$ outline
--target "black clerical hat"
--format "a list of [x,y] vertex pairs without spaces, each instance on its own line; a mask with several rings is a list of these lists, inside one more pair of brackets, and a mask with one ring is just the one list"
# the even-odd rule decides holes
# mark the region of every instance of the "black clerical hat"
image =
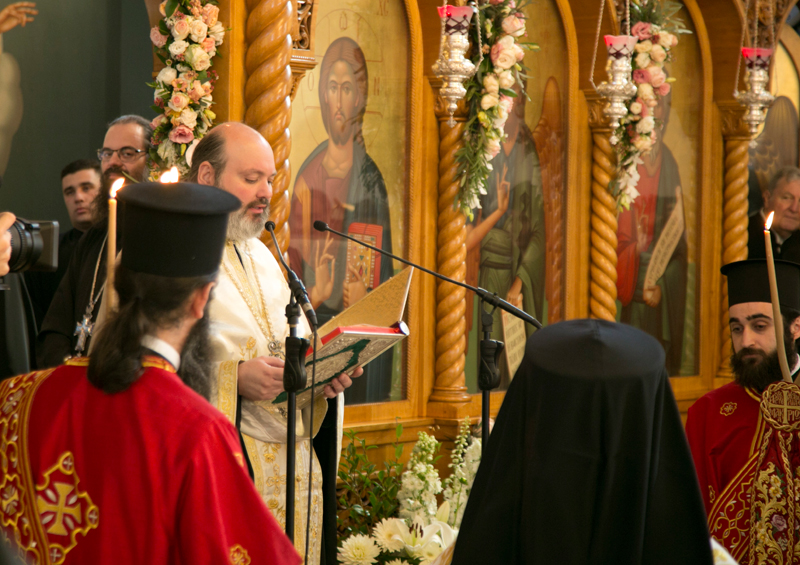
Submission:
[[229,213],[242,207],[239,199],[231,194],[214,187],[189,183],[164,184],[152,182],[122,187],[118,194],[125,220],[121,222],[123,247],[121,264],[134,272],[171,277],[196,277],[215,273],[219,268],[225,243]]
[[[771,303],[771,297],[766,259],[752,259],[726,264],[721,269],[722,274],[727,277],[728,285],[728,297],[729,307],[741,303],[758,302]],[[800,310],[800,265],[792,262],[776,260],[775,266],[780,305],[785,308],[796,310]]]

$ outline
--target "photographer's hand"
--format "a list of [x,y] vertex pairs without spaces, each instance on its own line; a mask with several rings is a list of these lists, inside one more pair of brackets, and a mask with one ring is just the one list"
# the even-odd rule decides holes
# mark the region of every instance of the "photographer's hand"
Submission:
[[15,215],[9,212],[0,213],[0,277],[9,273],[9,261],[11,257],[11,234],[9,231],[16,219]]

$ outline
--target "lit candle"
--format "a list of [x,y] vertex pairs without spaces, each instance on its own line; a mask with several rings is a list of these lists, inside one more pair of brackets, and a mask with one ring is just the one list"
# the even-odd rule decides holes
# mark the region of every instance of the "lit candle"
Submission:
[[169,183],[177,183],[180,179],[178,168],[174,166],[171,169],[165,172],[160,176],[159,181],[164,184]]
[[771,212],[766,222],[764,232],[768,271],[774,323],[776,338],[776,343],[781,371],[784,381],[792,383],[792,381],[785,349],[784,344],[784,330],[782,318],[780,311],[778,290],[776,276],[774,259],[772,249],[770,229],[773,221],[774,212]]
[[120,177],[113,184],[110,191],[109,198],[108,228],[107,245],[107,271],[105,293],[105,314],[106,318],[116,309],[117,303],[117,297],[114,288],[114,269],[116,265],[116,243],[117,221],[117,204],[116,195],[118,190],[123,186],[125,179]]

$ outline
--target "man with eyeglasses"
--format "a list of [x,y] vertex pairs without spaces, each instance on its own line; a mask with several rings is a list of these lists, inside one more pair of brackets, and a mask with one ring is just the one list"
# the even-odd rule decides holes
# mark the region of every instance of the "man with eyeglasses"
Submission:
[[[45,317],[38,337],[36,350],[37,364],[40,369],[57,366],[63,363],[66,357],[85,354],[88,350],[94,324],[96,320],[104,288],[106,272],[106,256],[105,249],[108,226],[108,194],[113,181],[121,177],[141,181],[146,180],[147,170],[147,154],[152,133],[151,123],[138,115],[126,115],[116,119],[109,124],[102,146],[96,153],[101,163],[103,186],[93,204],[93,225],[83,236],[77,246],[66,274],[61,282]],[[122,246],[122,242],[118,240],[118,251]]]

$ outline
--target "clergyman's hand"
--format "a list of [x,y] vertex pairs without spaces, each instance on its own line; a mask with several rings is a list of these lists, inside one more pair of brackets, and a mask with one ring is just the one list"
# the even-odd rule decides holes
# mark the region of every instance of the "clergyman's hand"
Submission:
[[11,258],[11,234],[9,230],[17,218],[11,212],[4,212],[0,214],[0,277],[9,273],[9,262]]
[[358,366],[350,377],[345,373],[343,373],[331,380],[328,385],[325,386],[324,391],[324,396],[330,399],[334,398],[352,385],[352,379],[359,377],[363,374],[363,369]]
[[238,367],[238,386],[239,394],[248,400],[255,401],[274,400],[283,390],[283,373],[284,361],[275,357],[261,356],[242,363]]

